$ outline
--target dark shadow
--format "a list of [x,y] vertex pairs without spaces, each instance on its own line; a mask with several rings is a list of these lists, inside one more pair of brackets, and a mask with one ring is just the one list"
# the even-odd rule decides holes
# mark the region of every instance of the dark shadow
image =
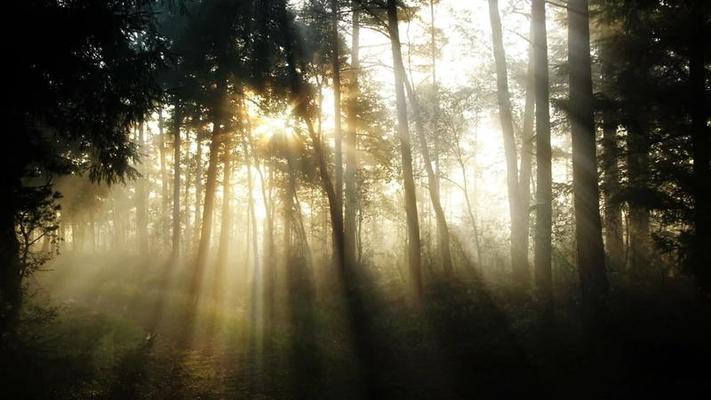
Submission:
[[290,256],[286,266],[287,291],[288,325],[290,340],[290,346],[288,358],[289,364],[290,385],[296,399],[308,399],[317,398],[321,391],[320,386],[322,379],[322,367],[317,344],[316,319],[313,278],[307,260],[300,256]]

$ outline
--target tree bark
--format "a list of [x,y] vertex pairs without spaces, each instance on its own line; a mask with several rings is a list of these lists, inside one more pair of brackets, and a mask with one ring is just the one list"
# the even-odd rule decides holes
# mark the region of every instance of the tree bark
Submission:
[[352,28],[351,63],[349,84],[348,128],[346,134],[345,148],[346,168],[345,172],[344,237],[344,262],[350,267],[355,266],[356,256],[356,236],[357,231],[356,216],[358,204],[358,198],[356,176],[358,168],[356,153],[357,147],[358,111],[360,62],[359,58],[360,8],[358,0],[352,0]]
[[629,252],[629,269],[634,274],[642,274],[649,268],[650,242],[650,211],[645,201],[649,183],[649,160],[650,144],[645,127],[645,121],[642,121],[641,112],[635,104],[636,100],[632,100],[630,115],[626,126],[627,130],[627,152],[628,181],[631,197],[629,201],[629,228],[630,239],[628,248]]
[[181,229],[180,210],[181,180],[181,138],[180,134],[181,116],[178,106],[176,105],[173,116],[174,156],[173,200],[172,231],[172,258],[175,262],[179,258],[180,254]]
[[221,226],[216,263],[215,264],[216,272],[213,286],[214,294],[219,296],[221,291],[219,286],[223,281],[225,268],[230,255],[229,251],[231,244],[233,217],[231,204],[232,190],[231,178],[232,174],[232,160],[233,146],[231,137],[226,137],[223,143],[223,174],[222,187],[223,197],[222,201]]
[[417,300],[421,299],[423,290],[422,283],[419,222],[416,200],[416,191],[413,174],[410,136],[407,115],[407,108],[404,89],[404,65],[402,59],[401,46],[399,36],[397,0],[387,0],[388,30],[390,37],[392,55],[394,67],[394,74],[397,110],[398,128],[403,173],[405,206],[407,218],[408,236],[408,261],[413,289]]
[[192,181],[190,163],[190,152],[191,144],[190,131],[186,129],[185,137],[186,145],[185,162],[184,181],[183,185],[184,195],[183,201],[184,217],[185,224],[183,228],[182,249],[184,255],[188,254],[190,250],[190,245],[192,242],[192,224],[190,212],[191,207],[190,200],[190,189],[192,185]]
[[607,280],[604,257],[599,206],[599,193],[597,179],[597,170],[591,67],[588,0],[569,0],[568,5],[568,53],[570,74],[569,79],[570,116],[572,129],[573,185],[577,263],[582,291],[583,314],[586,321],[594,321],[599,314],[607,291]]
[[498,6],[498,0],[489,0],[489,13],[492,33],[497,80],[497,96],[507,169],[507,183],[509,199],[509,209],[511,221],[510,232],[510,246],[513,278],[515,283],[524,288],[528,286],[529,279],[527,249],[522,248],[521,238],[524,225],[519,211],[521,199],[518,181],[518,170],[512,111],[508,83],[505,53],[502,36],[502,30]]
[[[147,239],[148,235],[147,231],[146,208],[146,182],[150,180],[148,174],[149,168],[144,168],[142,175],[136,182],[136,230],[137,248],[140,255],[146,255],[148,247]],[[139,128],[138,137],[138,143],[141,150],[141,155],[145,157],[146,155],[145,136],[144,138],[145,128],[143,123],[141,123]]]
[[202,227],[202,208],[201,208],[203,192],[203,164],[202,155],[203,151],[202,146],[202,139],[200,136],[200,132],[196,132],[196,163],[194,183],[195,190],[194,207],[194,230],[193,237],[198,240],[199,240]]
[[530,25],[529,34],[531,41],[529,45],[529,57],[527,70],[526,87],[526,95],[524,108],[523,127],[521,137],[521,150],[518,181],[520,201],[518,205],[519,218],[522,225],[519,236],[516,240],[521,243],[521,247],[526,253],[526,261],[528,264],[528,255],[530,232],[530,213],[531,191],[532,169],[532,162],[534,151],[534,143],[535,137],[534,132],[535,110],[536,105],[535,96],[535,68],[533,39],[534,35],[534,25],[532,20]]
[[334,110],[335,164],[335,191],[337,206],[341,213],[343,208],[343,161],[341,115],[341,84],[340,47],[338,30],[339,12],[339,4],[338,0],[331,0],[332,14],[332,37],[333,53],[332,58],[333,80]]
[[544,301],[550,302],[552,298],[551,243],[552,223],[552,179],[549,106],[549,83],[545,5],[545,0],[532,0],[532,23],[534,27],[534,37],[535,92],[536,104],[535,110],[536,118],[536,150],[537,172],[536,199],[535,271],[535,280],[538,293]]
[[217,117],[214,121],[213,129],[210,142],[210,150],[204,199],[204,204],[202,212],[202,220],[199,243],[197,253],[196,262],[191,289],[191,294],[194,301],[196,300],[202,285],[202,281],[209,253],[212,228],[212,224],[214,212],[215,194],[217,183],[217,173],[220,144],[222,136],[221,118]]
[[435,214],[438,233],[438,246],[440,261],[446,275],[451,277],[453,268],[452,263],[450,245],[449,231],[444,211],[442,206],[440,197],[439,184],[435,170],[433,168],[420,111],[418,99],[408,79],[405,79],[405,88],[415,116],[415,128],[416,134],[423,159],[428,180],[428,188],[431,201]]
[[158,113],[159,145],[160,168],[161,186],[161,210],[158,227],[159,235],[161,246],[167,245],[167,239],[164,229],[166,229],[166,223],[168,216],[169,195],[167,166],[166,153],[166,144],[163,113],[162,108]]
[[617,129],[618,123],[615,113],[610,106],[606,106],[602,113],[603,147],[604,152],[603,167],[603,189],[604,213],[605,245],[608,256],[608,264],[611,268],[615,267],[619,268],[624,265],[624,251],[622,217],[621,209],[618,201],[613,198],[620,190],[620,182],[618,162],[619,158]]

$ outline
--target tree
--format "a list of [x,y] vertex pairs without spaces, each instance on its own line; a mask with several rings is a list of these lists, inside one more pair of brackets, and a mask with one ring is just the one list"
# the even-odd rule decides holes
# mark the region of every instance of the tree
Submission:
[[[144,255],[146,254],[148,247],[148,232],[147,225],[148,223],[146,209],[146,182],[149,181],[148,176],[147,167],[142,173],[143,176],[136,181],[136,231],[137,247],[139,250],[139,254]],[[144,124],[140,124],[138,131],[138,145],[143,156],[147,156],[144,136],[145,132]]]
[[178,259],[179,255],[181,236],[180,202],[181,180],[181,137],[180,133],[181,123],[181,112],[177,104],[173,113],[173,125],[174,167],[173,190],[172,242],[172,256],[174,260]]
[[402,56],[399,34],[397,0],[387,0],[386,6],[387,18],[387,25],[390,41],[393,64],[397,110],[398,130],[402,163],[402,172],[403,176],[405,205],[407,217],[408,237],[408,261],[412,283],[416,298],[422,298],[421,255],[420,234],[416,198],[416,193],[412,167],[411,143],[407,115],[407,107],[404,88],[405,71]]
[[450,249],[449,230],[440,198],[439,181],[435,172],[429,150],[424,130],[424,124],[418,98],[410,82],[406,78],[405,83],[406,90],[415,118],[415,124],[416,136],[423,159],[428,180],[428,188],[437,223],[440,258],[445,274],[449,276],[452,274],[452,262]]
[[575,215],[575,233],[577,264],[582,290],[583,312],[586,319],[594,319],[599,311],[607,290],[607,279],[605,266],[599,206],[599,193],[597,179],[597,171],[591,66],[588,0],[571,0],[568,4],[568,52],[569,74],[569,109],[571,126],[573,162],[573,188]]
[[545,0],[532,0],[532,14],[534,57],[534,63],[536,115],[536,163],[537,167],[536,204],[535,268],[535,279],[538,292],[546,301],[550,301],[552,296],[551,248],[552,202],[552,178],[550,132],[549,97],[549,84]]
[[348,115],[347,130],[345,138],[345,157],[346,165],[344,181],[345,185],[344,220],[344,258],[346,265],[355,266],[356,230],[357,232],[356,217],[358,202],[358,198],[356,177],[358,169],[357,152],[357,135],[359,123],[358,110],[360,62],[359,57],[360,13],[358,0],[352,0],[351,4],[352,24],[352,31],[351,54],[348,93],[349,100],[347,109]]
[[[513,277],[515,282],[525,288],[528,284],[528,268],[527,249],[522,247],[523,242],[520,237],[527,235],[524,226],[521,209],[522,198],[519,184],[517,160],[511,101],[509,92],[505,52],[503,44],[501,21],[498,7],[498,0],[489,0],[489,11],[496,68],[497,84],[497,96],[500,120],[502,130],[507,169],[507,183],[509,199],[509,212],[511,217],[510,234],[510,246]],[[528,218],[527,211],[524,218]]]
[[11,65],[13,80],[5,87],[6,93],[13,100],[5,106],[6,129],[11,133],[0,157],[0,186],[4,194],[0,200],[0,332],[5,332],[15,321],[22,299],[23,269],[17,233],[18,212],[21,208],[39,211],[42,202],[20,204],[20,200],[38,190],[23,183],[24,178],[44,179],[51,184],[53,175],[86,172],[92,180],[113,183],[137,176],[131,164],[139,155],[129,139],[130,128],[142,121],[162,95],[153,74],[160,66],[163,47],[153,29],[149,4],[141,1],[114,1],[96,2],[85,0],[66,2],[31,0],[8,5],[8,15],[22,15],[52,32],[49,36],[26,25],[3,24],[3,33],[14,38],[5,50],[14,60]]
[[335,157],[335,175],[336,197],[339,209],[342,210],[343,198],[343,156],[342,143],[343,141],[341,123],[342,118],[341,111],[341,74],[340,51],[340,37],[338,32],[338,28],[340,8],[338,0],[331,0],[331,14],[332,30],[331,35],[332,47],[332,61],[334,108],[334,117]]

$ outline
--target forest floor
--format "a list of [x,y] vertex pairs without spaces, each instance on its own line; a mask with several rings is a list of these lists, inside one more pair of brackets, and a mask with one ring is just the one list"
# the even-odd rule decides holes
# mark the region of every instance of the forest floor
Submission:
[[[413,307],[394,285],[361,286],[358,316],[330,284],[323,289],[296,268],[286,278],[269,324],[254,316],[254,306],[236,298],[206,300],[194,314],[185,312],[187,300],[161,277],[162,269],[142,261],[86,257],[58,260],[53,271],[39,279],[25,311],[22,325],[3,347],[0,384],[9,399],[346,399],[365,398],[430,399],[509,398],[526,395],[553,398],[694,397],[711,389],[708,361],[711,354],[711,316],[708,298],[698,294],[683,279],[669,279],[643,286],[620,282],[613,285],[604,322],[594,328],[582,326],[575,297],[558,293],[553,317],[544,313],[538,303],[507,288],[472,276],[429,285],[422,307]],[[249,287],[237,287],[248,294]]]

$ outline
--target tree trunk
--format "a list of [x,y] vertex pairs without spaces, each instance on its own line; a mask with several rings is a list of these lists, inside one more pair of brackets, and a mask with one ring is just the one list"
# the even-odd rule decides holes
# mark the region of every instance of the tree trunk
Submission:
[[574,197],[577,261],[582,291],[583,314],[586,321],[593,321],[601,309],[603,298],[607,291],[607,279],[604,258],[599,206],[599,195],[597,177],[596,153],[590,49],[588,0],[570,0],[568,4],[568,53],[570,73],[569,80],[570,115],[572,131],[573,175],[573,193]]
[[359,53],[360,13],[358,0],[352,0],[352,21],[351,67],[350,76],[348,118],[348,128],[346,136],[345,151],[346,162],[345,181],[344,258],[346,265],[353,268],[356,258],[356,236],[357,231],[356,216],[358,204],[358,198],[356,176],[358,167],[356,155],[357,145],[359,82],[360,66]]
[[230,246],[230,239],[232,235],[232,206],[231,208],[232,186],[231,179],[233,166],[232,168],[233,147],[231,139],[226,139],[223,145],[223,180],[222,184],[223,188],[222,217],[219,246],[218,251],[218,268],[222,268],[227,260]]
[[621,209],[618,201],[613,198],[620,190],[620,182],[618,162],[619,158],[617,129],[618,123],[614,110],[610,106],[606,106],[602,113],[603,147],[604,152],[603,167],[603,190],[604,212],[605,244],[608,256],[608,265],[612,268],[621,268],[624,263],[624,251],[622,217]]
[[[251,133],[249,123],[247,123],[247,137],[243,139],[242,143],[243,153],[245,158],[247,171],[249,222],[251,226],[251,247],[253,255],[252,273],[250,289],[251,293],[250,314],[250,320],[253,324],[252,330],[254,333],[252,340],[258,340],[263,333],[264,325],[264,279],[259,252],[258,228],[255,207],[251,156],[253,156],[248,148],[248,143],[251,142]],[[248,121],[249,115],[243,115]],[[265,227],[263,231],[267,231]]]
[[[440,109],[437,73],[436,57],[437,53],[435,23],[434,0],[430,0],[430,47],[432,70],[432,81],[434,96],[432,120],[432,126],[434,130],[434,163],[432,163],[429,156],[429,152],[426,148],[426,142],[423,128],[420,128],[421,132],[417,132],[421,146],[424,146],[423,154],[428,172],[428,183],[430,187],[430,195],[435,213],[437,223],[440,259],[445,272],[449,276],[452,272],[453,268],[450,245],[449,230],[440,200],[439,135],[438,133]],[[414,95],[413,97],[413,104],[418,104]],[[415,111],[415,115],[419,116],[419,112]],[[431,174],[432,165],[435,165]],[[410,90],[414,94],[414,91]]]
[[223,294],[220,286],[223,282],[224,274],[230,254],[233,217],[231,204],[232,190],[231,175],[232,177],[232,160],[233,146],[231,137],[227,137],[223,142],[223,174],[222,187],[223,197],[222,202],[221,225],[217,256],[215,266],[215,273],[212,287],[214,292],[212,294],[214,299],[221,299]]
[[522,247],[524,243],[520,240],[524,226],[520,213],[520,205],[521,199],[518,181],[517,157],[513,124],[512,109],[509,92],[505,52],[503,45],[502,30],[498,6],[498,0],[489,0],[489,11],[492,33],[497,80],[497,95],[507,168],[507,181],[509,200],[509,209],[511,221],[510,231],[512,271],[514,282],[521,287],[527,287],[529,279],[527,249]]
[[341,117],[341,83],[340,58],[340,48],[338,31],[339,11],[338,0],[331,0],[332,14],[332,44],[334,48],[332,58],[333,80],[334,109],[335,165],[335,186],[337,206],[341,213],[343,208],[343,161],[342,140]]
[[416,197],[416,191],[413,174],[409,127],[407,117],[407,108],[404,89],[404,72],[399,35],[397,0],[387,0],[388,25],[393,61],[397,109],[398,129],[402,162],[405,205],[407,217],[409,266],[412,284],[417,300],[421,299],[423,290],[421,272],[420,236]]
[[161,246],[166,245],[165,225],[167,220],[169,200],[170,201],[168,190],[168,177],[166,155],[166,144],[164,128],[164,121],[162,109],[158,113],[159,145],[160,168],[161,186],[161,210],[158,227],[159,235]]
[[179,257],[181,234],[180,207],[181,183],[181,159],[180,155],[181,151],[181,138],[180,134],[181,118],[180,111],[176,105],[173,116],[174,156],[174,169],[173,192],[173,205],[172,228],[172,258],[175,262]]
[[[142,175],[136,182],[136,230],[137,248],[140,255],[146,255],[148,246],[147,239],[148,239],[146,213],[146,182],[149,182],[149,175],[148,177],[149,168],[144,168]],[[138,143],[141,150],[141,156],[146,158],[145,133],[145,128],[143,123],[141,123],[139,129]]]
[[544,301],[550,302],[552,298],[551,243],[552,223],[552,178],[550,132],[549,99],[549,82],[546,28],[545,5],[545,0],[532,0],[532,23],[534,27],[534,49],[536,114],[536,149],[537,171],[536,200],[535,272],[535,280],[538,293]]
[[182,250],[186,256],[190,250],[190,245],[192,242],[192,225],[190,209],[191,206],[190,201],[190,189],[192,185],[192,179],[190,173],[191,170],[190,165],[190,152],[191,144],[190,131],[186,130],[185,138],[186,140],[185,169],[184,174],[184,196],[183,200],[184,218],[185,224],[183,228],[184,236],[182,240]]
[[[270,203],[270,193],[267,189],[267,181],[261,168],[252,135],[252,127],[248,115],[245,115],[247,134],[247,140],[249,143],[249,151],[254,162],[254,165],[260,180],[260,185],[263,204],[266,216],[265,226],[263,230],[263,249],[262,296],[257,297],[255,301],[261,301],[263,306],[264,326],[266,330],[270,329],[273,318],[274,309],[273,309],[276,274],[275,261],[274,227],[273,208]],[[246,110],[244,103],[244,98],[240,98],[242,111]]]
[[431,201],[435,214],[438,233],[438,242],[440,261],[446,275],[451,276],[453,267],[452,263],[450,245],[449,231],[442,205],[441,204],[439,184],[435,170],[433,168],[420,111],[419,106],[419,101],[408,79],[404,81],[407,94],[415,116],[415,126],[416,134],[421,151],[427,175],[429,193]]
[[532,162],[534,151],[534,143],[535,137],[534,132],[535,110],[536,105],[535,96],[535,68],[533,39],[534,35],[534,25],[532,20],[529,31],[529,36],[531,39],[529,46],[529,57],[527,69],[525,105],[524,106],[523,127],[521,137],[521,151],[518,180],[520,200],[518,205],[519,215],[522,225],[519,236],[516,240],[521,242],[521,248],[526,251],[526,260],[528,263],[528,255],[530,231],[530,211],[531,191],[532,169]]
[[222,135],[221,118],[215,118],[210,144],[210,150],[207,174],[207,180],[205,188],[204,203],[202,215],[202,221],[195,268],[192,282],[191,293],[194,301],[196,300],[202,285],[202,281],[210,249],[210,241],[212,230],[212,224],[214,212],[215,195],[217,183],[217,173],[220,145]]
[[200,136],[200,132],[196,132],[196,156],[195,180],[194,185],[195,189],[194,210],[194,217],[195,215],[193,239],[199,240],[202,227],[202,208],[201,208],[203,192],[203,175],[202,144],[202,139]]
[[646,130],[639,110],[631,110],[630,120],[627,124],[627,143],[628,147],[627,162],[629,179],[628,183],[632,197],[629,201],[630,224],[628,228],[630,232],[629,259],[629,269],[634,274],[642,274],[649,268],[650,242],[650,213],[645,199],[648,188],[650,176],[649,171],[649,159],[650,145]]

